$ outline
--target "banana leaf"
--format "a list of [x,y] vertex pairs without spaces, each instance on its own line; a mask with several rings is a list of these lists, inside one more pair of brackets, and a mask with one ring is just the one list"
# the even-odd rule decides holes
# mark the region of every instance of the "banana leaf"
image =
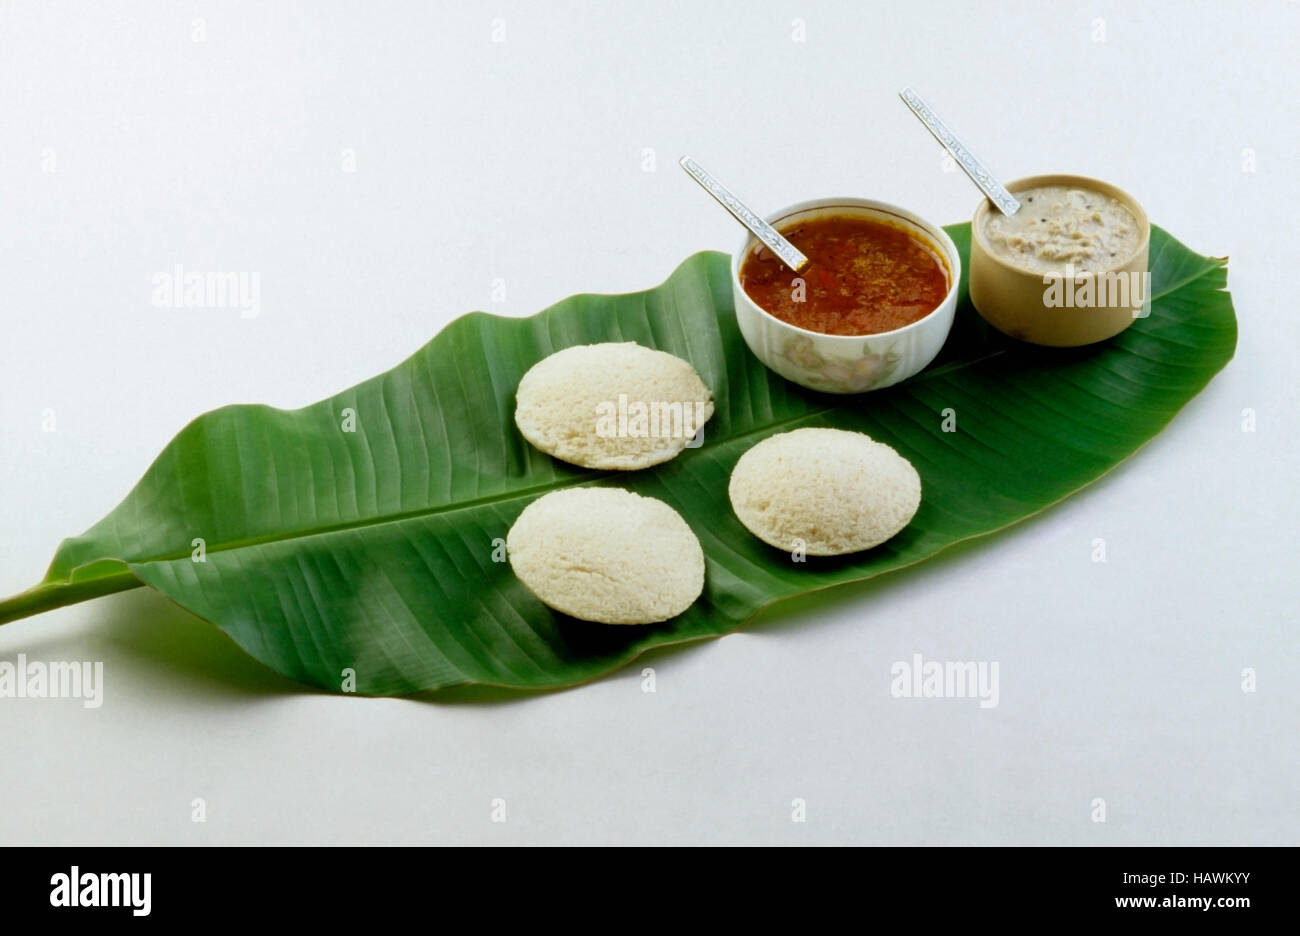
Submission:
[[[144,584],[219,627],[251,656],[290,678],[330,691],[393,695],[474,685],[537,689],[574,685],[611,671],[650,648],[725,635],[774,601],[899,569],[1034,515],[1103,476],[1159,432],[1233,355],[1237,331],[1224,260],[1199,256],[1156,227],[1151,238],[1152,313],[1112,340],[1083,349],[1053,350],[1018,344],[987,327],[969,304],[964,281],[954,329],[940,357],[922,374],[886,390],[846,398],[806,391],[766,370],[745,347],[734,317],[727,255],[710,251],[690,257],[661,286],[641,293],[573,296],[529,318],[515,319],[474,312],[459,318],[396,368],[319,403],[291,411],[256,405],[232,405],[200,416],[179,432],[120,505],[84,534],[63,541],[40,584],[0,603],[0,622]],[[707,564],[705,592],[688,611],[666,623],[642,627],[611,627],[568,618],[543,606],[511,573],[502,542],[512,521],[531,500],[558,487],[614,483],[666,501],[683,515],[703,544]],[[713,391],[717,408],[702,445],[655,469],[630,473],[596,472],[565,465],[530,447],[513,426],[514,391],[529,366],[562,347],[602,341],[636,341],[690,360]],[[862,430],[911,459],[923,479],[923,502],[911,525],[884,545],[856,555],[798,561],[751,536],[736,520],[727,501],[727,477],[740,454],[767,435],[806,425]],[[965,257],[969,248],[969,224],[947,228]]]

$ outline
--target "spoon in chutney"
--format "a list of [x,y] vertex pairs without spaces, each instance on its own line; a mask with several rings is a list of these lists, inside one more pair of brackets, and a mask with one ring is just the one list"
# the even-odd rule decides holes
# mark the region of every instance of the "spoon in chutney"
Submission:
[[778,259],[794,272],[801,275],[811,267],[811,261],[788,240],[706,171],[690,156],[683,156],[678,163],[688,174],[758,239],[773,252]]
[[1020,203],[983,165],[935,113],[926,102],[908,86],[899,92],[899,96],[935,138],[952,156],[956,162],[968,176],[1003,214],[1013,217],[1020,209]]

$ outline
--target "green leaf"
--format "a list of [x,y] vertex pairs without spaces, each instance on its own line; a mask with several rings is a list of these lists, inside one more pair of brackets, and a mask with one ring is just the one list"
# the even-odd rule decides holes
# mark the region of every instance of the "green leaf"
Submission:
[[[0,604],[0,622],[144,582],[221,628],[253,657],[296,680],[338,692],[349,669],[361,694],[396,694],[472,684],[538,688],[575,684],[607,672],[652,647],[726,634],[773,601],[908,566],[962,540],[989,533],[1031,516],[1100,477],[1157,433],[1232,358],[1237,332],[1223,261],[1199,256],[1159,229],[1152,229],[1153,313],[1113,340],[1086,349],[1052,350],[1017,344],[989,329],[963,298],[952,335],[939,359],[919,376],[887,390],[848,398],[804,391],[767,371],[744,346],[734,319],[727,256],[709,252],[690,257],[656,290],[619,296],[576,295],[526,320],[472,313],[455,321],[412,357],[390,371],[320,403],[292,412],[257,405],[228,406],[193,421],[172,441],[121,505],[87,532],[62,543],[43,583]],[[517,581],[496,545],[528,501],[558,486],[619,484],[673,504],[695,529],[707,555],[706,591],[688,612],[659,626],[610,628],[550,612]],[[575,469],[539,453],[522,439],[513,425],[514,390],[523,372],[540,358],[572,344],[631,339],[690,360],[714,391],[717,409],[702,447],[647,472],[612,474]],[[767,435],[801,425],[858,429],[893,446],[914,463],[923,478],[924,500],[911,525],[893,540],[864,554],[797,563],[751,536],[732,515],[726,493],[730,470],[743,451]],[[947,228],[965,256],[969,249],[969,225]],[[957,432],[940,428],[947,409],[956,413]]]

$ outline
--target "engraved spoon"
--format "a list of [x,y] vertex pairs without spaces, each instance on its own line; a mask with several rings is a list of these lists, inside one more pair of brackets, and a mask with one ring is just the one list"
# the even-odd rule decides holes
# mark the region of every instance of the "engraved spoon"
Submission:
[[908,86],[899,92],[900,97],[942,146],[947,150],[962,169],[999,210],[1008,216],[1014,216],[1020,209],[1020,202],[1005,189],[974,156],[964,144],[933,111],[926,102]]
[[797,274],[803,274],[811,265],[811,261],[791,243],[720,183],[689,156],[683,156],[679,162],[682,168],[733,216],[764,244],[789,268]]

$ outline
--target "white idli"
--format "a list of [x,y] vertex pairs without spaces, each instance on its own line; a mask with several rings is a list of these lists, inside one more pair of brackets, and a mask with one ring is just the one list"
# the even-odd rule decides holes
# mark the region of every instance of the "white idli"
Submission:
[[630,342],[573,346],[544,358],[525,373],[518,386],[515,422],[526,439],[542,451],[560,459],[586,468],[632,470],[659,464],[678,455],[713,412],[712,395],[691,365],[679,357]]
[[728,493],[737,518],[757,537],[776,548],[820,556],[850,553],[880,545],[906,527],[918,509],[921,496],[921,479],[912,464],[891,448],[861,433],[825,428],[805,428],[771,436],[744,452],[732,472]]
[[571,616],[592,622],[633,625],[664,621],[685,611],[702,592],[704,581],[704,555],[697,537],[679,514],[664,502],[619,488],[585,487],[554,491],[537,499],[523,510],[507,534],[507,553],[512,569],[525,586],[546,605]]

